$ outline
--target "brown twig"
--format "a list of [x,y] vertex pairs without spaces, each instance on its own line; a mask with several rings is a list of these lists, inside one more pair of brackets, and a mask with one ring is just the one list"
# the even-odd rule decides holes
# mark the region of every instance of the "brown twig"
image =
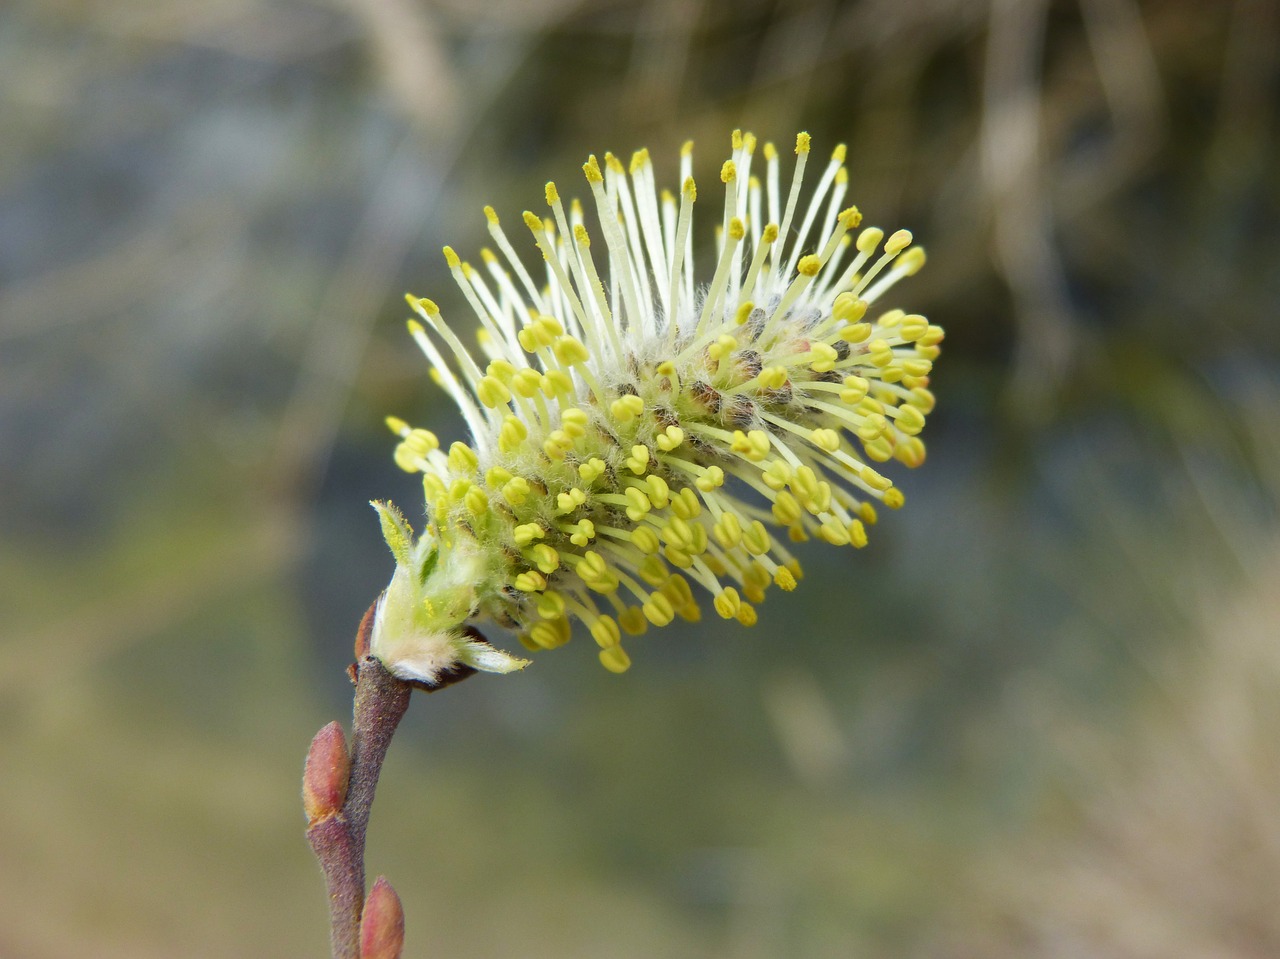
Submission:
[[467,677],[475,671],[465,667],[448,673],[434,687],[400,680],[385,669],[380,661],[369,654],[369,642],[376,602],[366,613],[356,634],[356,662],[347,670],[355,685],[351,749],[349,757],[337,723],[323,729],[313,741],[304,773],[304,799],[309,819],[307,838],[325,874],[330,904],[331,946],[333,959],[360,959],[360,923],[365,901],[364,851],[367,828],[381,768],[395,730],[406,711],[414,686],[432,692]]

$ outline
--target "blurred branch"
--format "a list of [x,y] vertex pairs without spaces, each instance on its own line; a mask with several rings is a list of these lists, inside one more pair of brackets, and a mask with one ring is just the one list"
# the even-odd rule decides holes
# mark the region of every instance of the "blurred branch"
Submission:
[[1041,140],[1041,59],[1047,16],[1047,0],[992,0],[985,68],[982,131],[982,173],[994,215],[996,260],[1012,292],[1020,331],[1011,387],[1012,400],[1024,416],[1043,417],[1065,378],[1073,347],[1070,310],[1066,298],[1064,272],[1053,242],[1053,214],[1045,192]]

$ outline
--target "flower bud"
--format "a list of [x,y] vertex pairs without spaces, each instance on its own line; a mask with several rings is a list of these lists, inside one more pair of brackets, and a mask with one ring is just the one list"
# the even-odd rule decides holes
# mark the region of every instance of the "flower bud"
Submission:
[[365,902],[360,929],[360,959],[399,959],[403,950],[404,938],[404,913],[399,897],[384,877],[379,876],[374,883]]
[[350,760],[343,730],[337,721],[328,724],[315,735],[309,748],[305,764],[302,793],[305,812],[311,824],[340,813],[346,798],[350,774]]

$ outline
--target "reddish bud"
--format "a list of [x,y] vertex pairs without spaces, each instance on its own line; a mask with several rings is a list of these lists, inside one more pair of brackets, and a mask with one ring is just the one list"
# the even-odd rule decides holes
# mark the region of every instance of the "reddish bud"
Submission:
[[371,639],[377,604],[376,600],[365,613],[358,627],[354,647],[354,653],[357,664],[370,654]]
[[360,939],[360,959],[400,959],[404,941],[404,913],[399,897],[385,878],[380,876],[375,881],[366,900],[361,922]]
[[303,792],[304,808],[310,824],[334,815],[341,811],[346,798],[350,773],[350,760],[343,730],[336,720],[322,728],[312,740],[304,767]]

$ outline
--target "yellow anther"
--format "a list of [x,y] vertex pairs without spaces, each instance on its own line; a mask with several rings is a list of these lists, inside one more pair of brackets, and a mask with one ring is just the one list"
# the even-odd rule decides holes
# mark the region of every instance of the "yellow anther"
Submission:
[[504,452],[514,452],[524,441],[527,437],[527,428],[523,422],[513,415],[508,414],[505,418],[499,432],[499,448]]
[[653,507],[657,509],[664,509],[670,502],[670,487],[662,477],[652,473],[645,481],[648,491],[648,495]]
[[543,393],[549,398],[554,398],[558,396],[571,395],[575,392],[572,379],[564,371],[552,369],[541,376],[540,387]]
[[893,457],[894,449],[893,445],[885,436],[880,436],[872,441],[864,441],[863,446],[867,458],[875,462],[886,462]]
[[715,596],[713,604],[716,611],[723,619],[733,619],[741,607],[741,599],[736,589],[732,587],[728,587]]
[[675,608],[679,608],[694,602],[692,591],[687,579],[683,576],[678,574],[672,574],[660,589],[660,593],[670,600]]
[[772,244],[777,240],[780,230],[778,224],[774,223],[768,223],[765,227],[762,233],[762,242],[765,244]]
[[818,528],[817,535],[826,542],[835,546],[842,546],[849,544],[849,534],[844,526],[829,519]]
[[547,591],[542,593],[537,597],[535,602],[538,615],[545,620],[554,620],[562,618],[566,611],[566,603],[562,596],[554,591]]
[[637,395],[628,394],[613,401],[610,405],[610,411],[619,424],[627,424],[640,415],[644,408],[643,400]]
[[655,442],[659,449],[665,452],[669,452],[680,446],[684,439],[684,431],[679,427],[675,425],[669,425],[663,432],[657,435]]
[[482,247],[480,251],[482,259],[487,265],[491,266],[495,265],[499,262],[497,257],[489,247]]
[[708,355],[713,359],[718,360],[724,358],[737,349],[738,345],[736,338],[728,334],[721,334],[715,341],[708,346]]
[[659,537],[651,527],[643,526],[631,531],[631,543],[644,554],[649,555],[657,553],[660,547]]
[[626,508],[626,515],[634,522],[640,522],[650,512],[652,505],[646,494],[637,487],[628,487],[625,494],[628,504]]
[[683,547],[692,543],[692,528],[687,521],[678,517],[673,517],[662,527],[661,534],[662,539],[672,545]]
[[832,310],[832,317],[844,323],[854,323],[860,320],[866,313],[868,304],[848,291],[836,297]]
[[459,268],[461,264],[456,252],[449,246],[444,246],[443,251],[447,265],[451,270]]
[[492,487],[500,487],[512,479],[512,474],[507,470],[499,466],[493,466],[485,472],[485,484]]
[[816,494],[819,487],[819,482],[817,475],[811,467],[801,465],[795,472],[791,482],[794,491],[798,494],[805,496],[812,496]]
[[586,362],[589,358],[590,354],[586,346],[573,336],[561,336],[555,342],[553,349],[555,356],[563,363],[570,365]]
[[[856,206],[852,206],[840,212],[838,220],[843,229],[850,230],[857,228],[860,224],[862,220],[862,214]],[[847,183],[847,172],[842,167],[839,173],[843,174]]]
[[797,155],[810,152],[811,138],[807,132],[801,132],[797,134],[796,140],[795,151]]
[[717,543],[726,550],[733,550],[742,540],[742,531],[740,521],[736,514],[726,512],[717,520],[713,527],[713,535]]
[[684,198],[691,203],[696,201],[697,195],[697,190],[694,178],[691,176],[686,178],[682,186],[682,193]]
[[631,636],[642,635],[648,630],[648,622],[639,606],[629,606],[618,615],[618,622],[622,630]]
[[487,512],[489,505],[488,497],[482,488],[478,486],[474,486],[464,495],[464,504],[471,514],[478,517]]
[[389,430],[394,434],[403,437],[407,437],[411,429],[407,422],[397,417],[391,416],[387,416],[384,421]]
[[693,563],[693,557],[690,551],[674,545],[665,548],[662,555],[673,565],[682,569],[688,569],[692,567]]
[[908,359],[902,361],[901,366],[904,374],[915,377],[923,377],[928,375],[932,369],[932,361],[928,359]]
[[448,462],[451,470],[458,473],[474,473],[478,467],[479,460],[476,452],[461,441],[451,444],[448,456]]
[[602,649],[607,649],[618,646],[621,636],[618,624],[611,616],[602,615],[589,624],[589,630],[593,638]]
[[518,547],[525,547],[531,545],[534,541],[544,538],[546,531],[542,526],[536,523],[516,525],[513,529],[513,540]]
[[726,160],[722,166],[720,177],[723,183],[728,184],[732,182],[736,179],[736,166],[732,160]]
[[583,166],[583,171],[588,181],[594,183],[602,183],[604,178],[597,160],[594,154],[589,156],[588,160]]
[[601,459],[597,457],[593,457],[578,465],[578,472],[583,482],[589,485],[595,482],[606,470],[606,463]]
[[768,487],[775,491],[784,489],[791,481],[793,474],[791,467],[784,460],[774,460],[762,471],[761,478]]
[[739,305],[735,313],[734,323],[738,326],[745,325],[749,319],[751,314],[754,309],[754,303],[751,301],[745,301]]
[[701,491],[708,493],[724,485],[725,478],[723,471],[719,466],[713,465],[706,469],[704,473],[696,479],[695,484]]
[[561,566],[558,552],[552,547],[546,544],[540,543],[532,547],[531,555],[535,564],[542,573],[549,575]]
[[418,428],[410,430],[404,441],[407,446],[420,455],[424,455],[439,448],[439,441],[435,434],[425,429]]
[[630,668],[631,660],[621,645],[615,645],[599,651],[598,657],[602,665],[609,671],[616,674],[624,673]]
[[393,455],[395,464],[404,471],[410,473],[415,473],[424,468],[423,458],[406,443],[397,444]]
[[505,384],[509,384],[516,372],[516,368],[508,361],[501,359],[495,359],[489,363],[486,369],[487,374],[496,378]]
[[646,618],[654,625],[660,627],[668,625],[674,617],[674,609],[668,598],[660,593],[653,593],[643,605],[642,610]]
[[774,582],[784,591],[791,591],[795,589],[797,584],[794,576],[791,571],[784,567],[778,567],[774,575]]
[[[515,393],[525,398],[532,398],[539,390],[542,376],[538,371],[531,368],[524,368],[517,372],[512,380],[511,386]],[[528,332],[522,329],[521,334]]]
[[447,498],[447,490],[442,480],[433,473],[425,473],[423,479],[424,497],[428,503],[443,503]]
[[840,401],[850,405],[856,405],[865,398],[870,384],[865,378],[858,376],[848,376],[843,381],[843,388],[839,394]]
[[[531,644],[533,648],[552,649],[566,642],[570,629],[567,619],[561,620],[541,621],[535,624],[529,629],[527,646]],[[561,640],[562,630],[565,635],[565,639]],[[564,623],[563,627],[558,626],[560,622]]]
[[553,181],[548,181],[545,186],[545,197],[548,205],[552,206],[559,201],[558,191],[556,185]]
[[897,488],[891,488],[885,492],[882,500],[885,506],[891,509],[900,509],[905,502],[905,498],[902,492]]
[[736,618],[741,625],[748,627],[754,626],[758,620],[758,616],[756,611],[753,606],[748,603],[742,603],[737,613]]
[[580,408],[568,408],[563,411],[561,415],[562,428],[572,437],[579,438],[585,434],[586,428],[589,423],[589,415]]
[[494,208],[490,205],[486,205],[483,209],[484,214],[489,223],[495,226],[499,224],[499,219]]
[[605,156],[605,163],[608,170],[613,173],[618,174],[625,174],[626,171],[621,162],[611,151],[606,151]]
[[743,531],[742,540],[745,547],[751,555],[762,555],[768,552],[772,545],[772,541],[766,528],[759,520],[754,520],[748,528]]
[[874,227],[863,229],[857,239],[855,244],[858,251],[863,254],[869,256],[875,252],[884,236],[884,232],[880,228]]
[[898,408],[898,413],[894,421],[898,429],[909,436],[914,436],[922,430],[925,424],[925,417],[916,407],[909,405],[904,405]]
[[580,506],[584,504],[586,500],[586,495],[584,491],[576,487],[575,487],[557,494],[557,502],[558,512],[563,515],[572,512]]
[[782,388],[788,381],[788,372],[786,367],[779,365],[772,365],[762,369],[758,376],[761,386],[769,390],[776,390]]
[[862,521],[855,519],[849,524],[848,533],[851,544],[856,548],[862,548],[867,545],[868,539],[865,527]]
[[695,518],[701,513],[701,504],[699,498],[692,488],[684,487],[671,496],[670,508],[673,515],[684,520]]
[[754,430],[744,433],[740,430],[735,430],[731,442],[731,450],[743,456],[752,462],[760,462],[768,453],[770,446],[769,435],[762,430]]
[[546,588],[546,578],[540,573],[534,570],[530,570],[521,573],[514,578],[513,583],[514,587],[523,592],[537,592]]
[[816,276],[822,265],[821,257],[811,254],[801,258],[797,265],[797,272],[801,275],[809,277]]
[[902,270],[905,275],[913,275],[921,269],[926,261],[926,254],[924,249],[920,247],[915,247],[908,250],[895,260],[895,268]]
[[916,387],[911,390],[911,397],[908,402],[923,413],[927,415],[934,409],[936,402],[934,394],[926,388],[920,387]]
[[637,570],[641,578],[652,587],[659,588],[665,583],[671,574],[669,568],[658,555],[649,555],[638,565]]
[[643,475],[647,470],[650,457],[650,451],[646,446],[640,445],[634,445],[631,449],[631,453],[624,461],[626,466],[635,475]]
[[904,229],[900,229],[891,235],[883,248],[886,254],[893,255],[905,250],[911,243],[913,238],[911,232]]
[[570,542],[579,547],[584,547],[588,545],[595,536],[595,527],[591,520],[582,519],[567,529],[570,535]]
[[524,211],[523,215],[523,220],[527,227],[537,236],[543,233],[544,229],[544,225],[542,219],[531,211]]
[[899,331],[899,335],[909,343],[913,343],[929,331],[929,321],[918,314],[910,314],[903,317]]
[[676,365],[671,361],[667,360],[658,364],[655,371],[660,375],[666,377],[673,377],[677,375]]
[[729,236],[736,241],[741,241],[745,235],[745,227],[742,220],[738,216],[731,219],[729,226]]
[[508,388],[495,376],[483,376],[477,386],[477,395],[483,405],[488,408],[494,408],[508,403],[512,397]]
[[811,437],[811,441],[817,446],[827,452],[836,452],[840,447],[840,438],[838,433],[832,429],[822,428],[812,430]]
[[544,453],[551,459],[557,461],[562,460],[573,447],[573,439],[563,430],[558,429],[552,431],[543,442]]
[[775,519],[780,525],[789,526],[799,521],[802,515],[802,507],[794,495],[787,491],[778,492],[777,497],[772,507],[772,513]]
[[732,131],[731,138],[731,146],[734,151],[740,150],[743,146],[743,135],[741,129],[736,129]]
[[824,373],[833,370],[839,359],[839,355],[835,348],[823,342],[815,342],[810,345],[809,355],[812,359],[809,368],[815,372]]

